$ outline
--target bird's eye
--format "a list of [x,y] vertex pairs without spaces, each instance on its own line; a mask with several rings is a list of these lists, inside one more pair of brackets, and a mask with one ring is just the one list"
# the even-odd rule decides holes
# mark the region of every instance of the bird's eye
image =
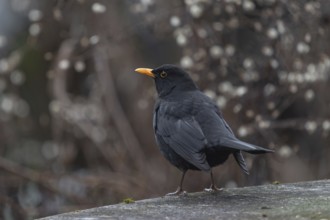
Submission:
[[160,73],[160,77],[163,78],[167,77],[167,73],[164,71]]

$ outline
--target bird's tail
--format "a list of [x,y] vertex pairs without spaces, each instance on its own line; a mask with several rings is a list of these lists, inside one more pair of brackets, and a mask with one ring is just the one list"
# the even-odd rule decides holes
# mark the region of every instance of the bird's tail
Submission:
[[264,148],[251,144],[241,141],[237,139],[233,139],[225,138],[227,139],[223,139],[221,145],[228,148],[233,149],[234,149],[246,152],[253,154],[257,154],[268,153],[275,152],[272,150]]
[[238,164],[243,171],[248,175],[249,175],[249,173],[246,163],[242,154],[241,151],[239,151],[234,153],[233,154],[235,159]]

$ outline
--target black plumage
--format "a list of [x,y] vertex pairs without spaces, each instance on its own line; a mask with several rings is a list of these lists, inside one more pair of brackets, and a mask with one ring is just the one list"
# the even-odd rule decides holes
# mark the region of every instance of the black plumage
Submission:
[[162,153],[166,159],[183,172],[181,182],[177,191],[172,194],[177,194],[183,192],[182,187],[183,178],[187,170],[196,170],[209,171],[211,175],[212,184],[210,189],[214,190],[217,189],[214,184],[211,168],[225,162],[231,153],[243,171],[248,174],[248,170],[241,151],[255,154],[271,152],[273,151],[241,141],[237,139],[216,105],[213,101],[199,90],[196,85],[187,73],[183,70],[173,65],[166,64],[155,69],[139,68],[136,71],[154,78],[157,91],[159,96],[154,108],[153,123],[156,141]]

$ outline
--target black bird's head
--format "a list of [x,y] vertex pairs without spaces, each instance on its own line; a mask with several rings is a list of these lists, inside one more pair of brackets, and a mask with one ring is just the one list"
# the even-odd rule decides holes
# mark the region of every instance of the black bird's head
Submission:
[[148,76],[154,78],[156,86],[157,91],[160,97],[173,93],[180,91],[184,91],[195,90],[198,88],[188,74],[182,69],[174,65],[169,64],[165,64],[161,66],[154,69],[144,68],[139,68],[135,70],[137,72]]

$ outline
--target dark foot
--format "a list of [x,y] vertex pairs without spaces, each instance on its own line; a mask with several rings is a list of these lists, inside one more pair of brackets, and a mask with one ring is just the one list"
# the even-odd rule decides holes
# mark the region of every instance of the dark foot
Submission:
[[210,192],[216,192],[223,191],[223,188],[219,188],[212,184],[210,187],[210,188],[203,189],[205,190],[203,191]]
[[171,196],[186,195],[187,193],[188,192],[181,190],[183,189],[179,187],[175,192],[169,193],[165,195],[167,196]]

